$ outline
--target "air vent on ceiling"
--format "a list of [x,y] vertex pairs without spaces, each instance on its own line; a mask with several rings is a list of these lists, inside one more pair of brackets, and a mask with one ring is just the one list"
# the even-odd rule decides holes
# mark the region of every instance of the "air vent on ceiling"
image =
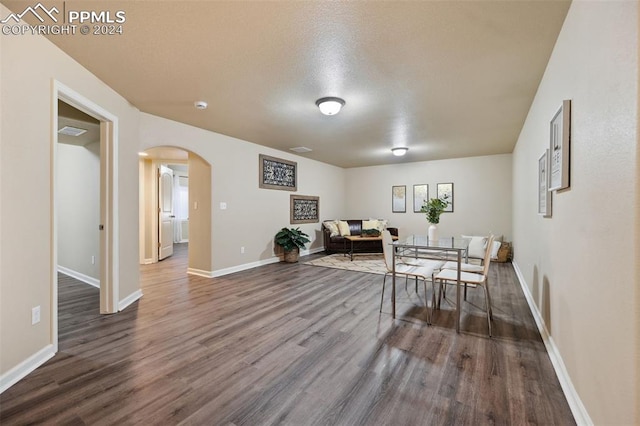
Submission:
[[304,153],[311,152],[312,150],[312,149],[305,147],[293,147],[295,148],[290,148],[290,150],[295,152],[298,153]]
[[59,129],[58,133],[70,136],[79,136],[87,132],[87,130],[70,126],[66,126],[60,129]]

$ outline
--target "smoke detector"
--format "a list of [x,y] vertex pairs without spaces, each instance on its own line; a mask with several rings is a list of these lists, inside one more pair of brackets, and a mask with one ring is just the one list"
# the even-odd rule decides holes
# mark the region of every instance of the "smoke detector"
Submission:
[[203,101],[196,101],[194,104],[195,108],[199,110],[203,110],[206,109],[208,105],[207,102]]

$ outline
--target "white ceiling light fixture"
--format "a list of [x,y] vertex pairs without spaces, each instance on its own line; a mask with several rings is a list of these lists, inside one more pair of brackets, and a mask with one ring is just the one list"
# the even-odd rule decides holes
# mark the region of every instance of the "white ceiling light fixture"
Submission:
[[141,157],[147,157],[149,154],[145,152],[140,152],[137,154]]
[[317,100],[316,104],[319,108],[322,114],[327,115],[335,115],[340,112],[341,108],[345,105],[345,101],[343,99],[336,97],[325,97]]
[[208,106],[207,102],[203,101],[196,101],[194,104],[195,108],[199,110],[203,110],[207,108]]
[[407,147],[395,147],[397,148],[392,148],[391,150],[394,156],[403,156],[407,153],[408,149]]

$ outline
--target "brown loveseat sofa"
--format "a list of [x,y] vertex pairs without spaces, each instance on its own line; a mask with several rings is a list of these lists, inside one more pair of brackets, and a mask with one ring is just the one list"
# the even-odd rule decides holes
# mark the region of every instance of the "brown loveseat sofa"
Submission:
[[[325,252],[329,254],[337,252],[342,253],[349,252],[351,246],[349,242],[342,236],[340,234],[331,236],[331,230],[325,225],[326,221],[322,223],[322,228]],[[376,240],[372,241],[363,241],[358,243],[358,251],[374,252],[382,252],[382,244],[381,240]],[[361,235],[363,220],[345,220],[349,225],[350,235]],[[398,236],[398,229],[393,227],[387,227],[386,229],[390,231],[391,235]]]

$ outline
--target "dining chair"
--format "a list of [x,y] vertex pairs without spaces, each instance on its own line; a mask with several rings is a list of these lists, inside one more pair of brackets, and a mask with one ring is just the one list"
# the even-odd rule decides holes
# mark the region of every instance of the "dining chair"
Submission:
[[[485,295],[485,307],[487,315],[488,331],[489,337],[492,337],[492,312],[488,276],[491,257],[491,252],[490,248],[493,243],[494,236],[492,234],[487,242],[488,248],[485,255],[481,273],[468,272],[460,270],[460,284],[470,284],[483,287]],[[434,290],[436,281],[439,282],[437,303],[434,308],[439,309],[444,286],[453,282],[458,286],[458,273],[456,265],[456,269],[441,269],[438,273],[434,275],[433,280]],[[458,305],[456,309],[462,309]]]
[[[416,293],[417,291],[417,279],[423,280],[425,296],[426,322],[430,325],[430,315],[427,296],[427,281],[432,281],[432,306],[435,306],[435,286],[432,278],[436,270],[440,268],[444,262],[432,260],[430,261],[423,261],[419,266],[396,261],[395,268],[395,272],[396,276],[403,276],[407,279],[412,278],[416,279]],[[393,274],[393,250],[396,250],[392,245],[393,241],[389,230],[382,231],[382,241],[385,264],[387,272],[385,274],[383,280],[383,286],[380,305],[380,312],[382,312],[383,299],[387,276]]]
[[[484,260],[487,256],[487,254],[490,254],[492,249],[492,244],[489,240],[495,238],[492,234],[487,238],[485,251],[483,261],[482,259],[483,264],[479,265],[464,262],[460,264],[461,271],[466,272],[477,273],[482,274],[484,270]],[[457,262],[453,261],[448,261],[443,265],[441,269],[452,269],[457,271],[458,266]],[[467,286],[465,283],[464,292],[464,300],[467,301]]]

